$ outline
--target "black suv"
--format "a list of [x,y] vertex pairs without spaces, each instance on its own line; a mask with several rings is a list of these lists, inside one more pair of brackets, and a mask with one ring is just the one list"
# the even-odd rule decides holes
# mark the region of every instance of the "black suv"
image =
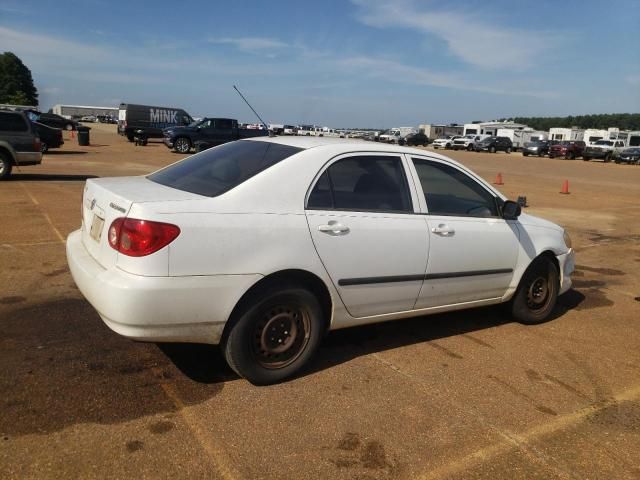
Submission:
[[522,151],[522,155],[526,157],[527,156],[532,155],[541,156],[548,155],[551,144],[548,140],[539,140],[541,141],[526,142]]
[[507,153],[511,153],[512,149],[512,141],[507,137],[496,136],[492,136],[484,139],[477,143],[475,149],[477,152],[484,151],[494,153],[501,150]]
[[21,166],[40,164],[42,159],[40,139],[35,132],[35,128],[24,113],[16,111],[0,111],[0,180],[8,178],[14,165]]
[[403,139],[401,139],[402,143],[399,144],[403,144],[407,146],[417,146],[421,145],[426,147],[429,143],[429,139],[422,131],[417,133],[412,133],[408,135]]

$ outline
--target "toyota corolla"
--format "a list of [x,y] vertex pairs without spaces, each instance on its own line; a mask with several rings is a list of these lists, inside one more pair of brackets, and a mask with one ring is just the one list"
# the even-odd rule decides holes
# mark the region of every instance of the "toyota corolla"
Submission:
[[236,141],[202,152],[146,176],[90,179],[85,184],[82,202],[82,227],[67,237],[67,259],[76,284],[107,325],[117,333],[136,340],[220,344],[228,363],[237,373],[257,385],[278,382],[298,372],[310,360],[327,330],[507,302],[516,321],[534,325],[550,318],[558,296],[570,288],[575,256],[568,235],[560,226],[521,212],[519,206],[471,171],[447,157],[426,151],[384,144],[317,137],[279,137]]

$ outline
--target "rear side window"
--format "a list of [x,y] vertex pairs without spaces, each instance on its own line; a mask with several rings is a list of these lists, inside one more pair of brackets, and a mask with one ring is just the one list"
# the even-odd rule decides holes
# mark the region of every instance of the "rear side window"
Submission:
[[367,155],[344,158],[332,164],[321,176],[311,192],[307,205],[308,209],[330,209],[360,211],[408,212],[413,213],[408,186],[400,157]]
[[22,115],[11,113],[2,113],[0,116],[0,131],[23,132],[28,131],[28,126]]
[[242,183],[260,172],[281,161],[303,150],[302,149],[276,143],[252,141],[245,140],[228,143],[193,156],[148,176],[148,179],[160,184],[181,190],[206,196],[213,197],[220,195]]

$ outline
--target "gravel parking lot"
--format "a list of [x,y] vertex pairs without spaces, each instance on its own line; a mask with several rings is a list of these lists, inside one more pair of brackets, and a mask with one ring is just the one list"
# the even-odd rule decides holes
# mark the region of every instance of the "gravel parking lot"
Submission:
[[[633,479],[640,478],[640,167],[509,155],[438,151],[458,160],[492,182],[502,173],[502,191],[512,198],[526,194],[528,210],[567,227],[578,255],[573,290],[561,297],[554,320],[532,328],[515,323],[499,308],[487,308],[331,332],[311,367],[303,376],[277,386],[257,388],[233,375],[214,346],[136,343],[112,334],[77,290],[67,269],[64,246],[65,236],[79,227],[81,194],[85,178],[144,174],[181,158],[157,141],[138,148],[115,134],[115,126],[96,124],[91,131],[92,146],[79,147],[66,131],[64,148],[45,155],[42,166],[25,168],[0,185],[0,478],[174,478],[273,479],[502,478]],[[569,180],[570,195],[559,194],[564,180]]]

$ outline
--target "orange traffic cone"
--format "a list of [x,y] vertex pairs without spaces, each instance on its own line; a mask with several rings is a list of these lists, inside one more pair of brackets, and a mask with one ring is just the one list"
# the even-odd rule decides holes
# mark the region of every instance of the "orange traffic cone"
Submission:
[[502,174],[500,173],[498,173],[495,180],[494,184],[498,185],[502,185],[504,184],[503,181]]
[[569,184],[568,180],[564,180],[564,181],[562,185],[561,194],[569,194]]

